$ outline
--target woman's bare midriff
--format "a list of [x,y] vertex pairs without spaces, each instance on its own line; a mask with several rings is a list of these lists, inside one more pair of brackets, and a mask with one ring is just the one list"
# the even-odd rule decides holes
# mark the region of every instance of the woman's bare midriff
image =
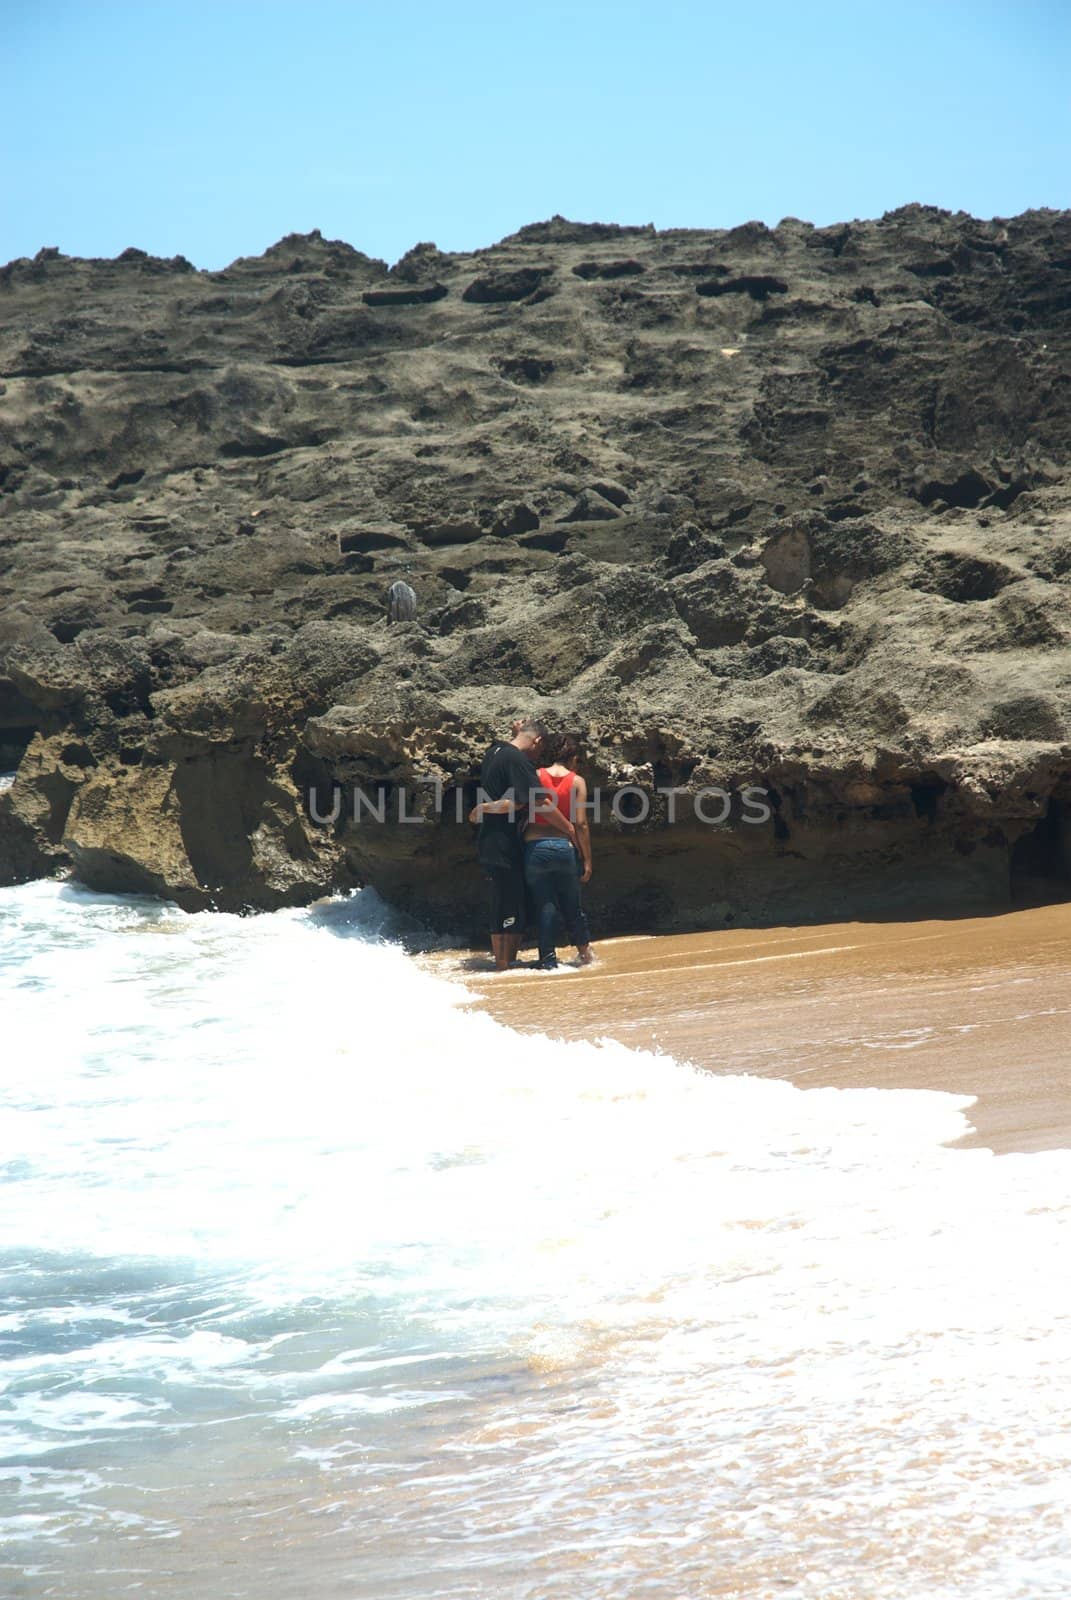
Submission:
[[527,842],[565,837],[565,835],[544,825],[536,824],[528,824],[524,830],[522,837],[523,841]]

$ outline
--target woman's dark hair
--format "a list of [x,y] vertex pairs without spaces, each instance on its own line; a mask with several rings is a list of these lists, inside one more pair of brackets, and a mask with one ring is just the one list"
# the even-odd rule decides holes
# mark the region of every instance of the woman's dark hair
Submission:
[[559,735],[555,743],[555,761],[566,765],[579,756],[582,748],[582,743],[578,734],[567,732]]

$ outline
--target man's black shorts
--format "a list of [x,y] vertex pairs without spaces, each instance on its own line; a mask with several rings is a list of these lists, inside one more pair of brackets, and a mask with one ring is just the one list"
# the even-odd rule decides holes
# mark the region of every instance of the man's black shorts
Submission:
[[518,864],[510,867],[484,867],[491,886],[490,931],[494,934],[523,934],[526,916],[525,884],[522,865]]

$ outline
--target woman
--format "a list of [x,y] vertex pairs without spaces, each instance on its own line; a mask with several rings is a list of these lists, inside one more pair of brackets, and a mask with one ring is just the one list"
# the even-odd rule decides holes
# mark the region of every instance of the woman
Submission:
[[580,886],[590,880],[592,872],[591,841],[586,809],[588,786],[576,770],[580,742],[573,734],[561,737],[553,764],[539,769],[539,783],[556,797],[557,808],[575,825],[577,848],[559,834],[551,832],[536,814],[531,816],[523,834],[525,879],[536,914],[540,968],[551,969],[558,966],[555,944],[556,925],[559,915],[576,946],[580,964],[589,964],[593,960],[588,925],[582,909]]

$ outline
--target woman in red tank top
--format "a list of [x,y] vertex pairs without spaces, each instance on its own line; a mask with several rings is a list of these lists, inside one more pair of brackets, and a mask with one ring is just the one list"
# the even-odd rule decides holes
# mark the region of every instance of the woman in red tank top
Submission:
[[581,964],[591,962],[590,935],[581,905],[580,884],[590,881],[592,870],[590,831],[586,813],[587,785],[576,770],[580,741],[570,734],[560,740],[554,763],[539,770],[540,784],[555,796],[557,808],[575,825],[578,850],[536,818],[532,818],[524,830],[525,878],[536,910],[539,933],[540,966],[557,966],[554,937],[559,917],[576,945]]
[[[552,766],[538,769],[540,785],[546,790],[554,792],[557,809],[572,822],[573,820],[572,794],[578,774],[559,761]],[[534,827],[546,827],[541,817],[535,816],[533,820]],[[534,837],[545,837],[545,834],[536,833]]]

